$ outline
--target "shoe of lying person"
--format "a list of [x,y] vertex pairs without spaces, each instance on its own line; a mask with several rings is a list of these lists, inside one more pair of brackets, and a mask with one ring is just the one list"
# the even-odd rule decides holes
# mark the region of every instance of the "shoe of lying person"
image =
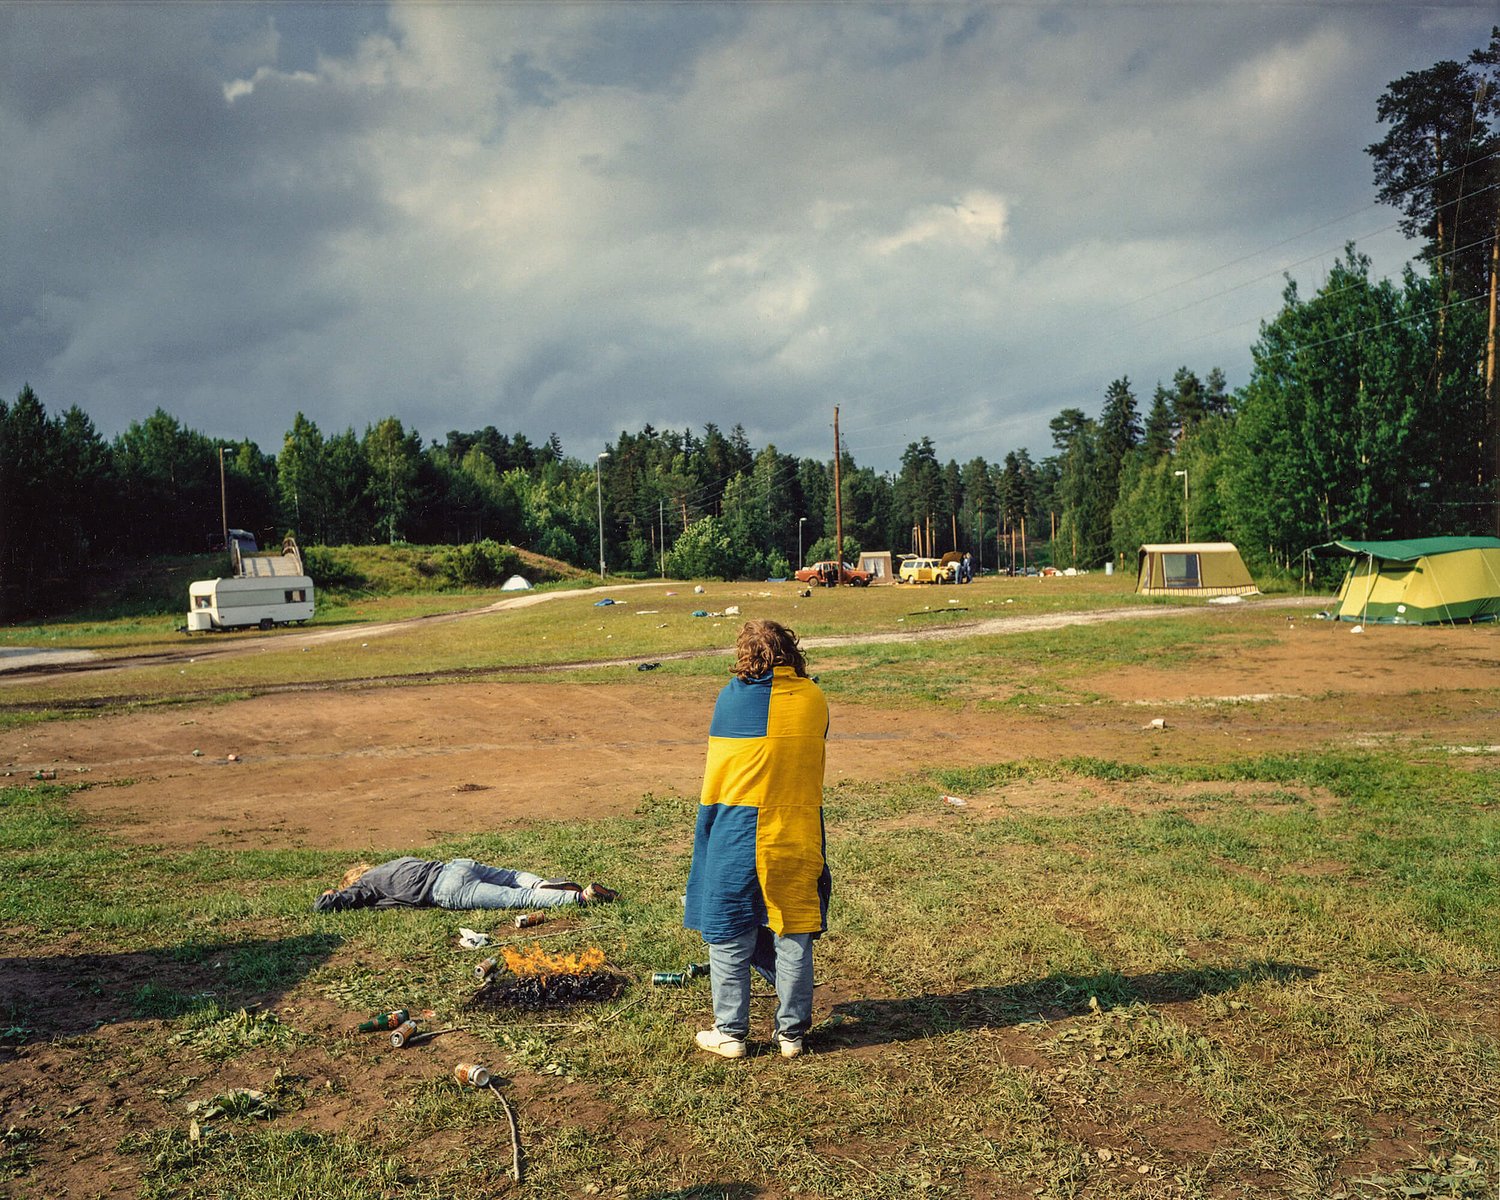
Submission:
[[698,1031],[695,1039],[698,1047],[703,1050],[727,1058],[737,1058],[745,1056],[747,1049],[746,1041],[724,1033],[716,1029]]
[[581,890],[580,899],[585,903],[610,903],[618,898],[618,892],[596,881],[591,883]]

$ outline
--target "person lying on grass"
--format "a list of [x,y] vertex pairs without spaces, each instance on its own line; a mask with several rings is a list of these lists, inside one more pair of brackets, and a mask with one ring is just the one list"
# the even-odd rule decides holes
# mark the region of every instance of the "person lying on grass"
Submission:
[[568,880],[548,880],[533,873],[495,867],[465,857],[442,862],[403,856],[375,866],[362,862],[348,869],[336,889],[327,889],[313,902],[315,911],[335,911],[363,907],[438,907],[451,910],[522,908],[545,908],[571,904],[605,903],[617,899],[617,892],[596,881],[585,886]]

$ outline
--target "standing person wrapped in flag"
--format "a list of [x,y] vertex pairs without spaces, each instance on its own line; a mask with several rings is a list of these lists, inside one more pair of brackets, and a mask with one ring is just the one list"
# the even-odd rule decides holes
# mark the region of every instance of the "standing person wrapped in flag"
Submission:
[[831,878],[826,862],[822,800],[828,709],[823,693],[810,678],[794,632],[774,621],[746,621],[737,638],[734,677],[720,692],[714,710],[686,898],[684,926],[699,931],[708,945],[715,1027],[695,1035],[700,1049],[729,1058],[743,1057],[748,1046],[751,968],[773,985],[777,993],[776,1039],[783,1057],[801,1055],[811,1016],[813,993],[813,940],[826,930]]

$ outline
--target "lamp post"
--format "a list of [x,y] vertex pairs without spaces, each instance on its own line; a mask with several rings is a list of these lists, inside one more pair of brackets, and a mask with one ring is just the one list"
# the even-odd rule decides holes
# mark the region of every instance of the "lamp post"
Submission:
[[805,565],[803,561],[803,527],[808,519],[804,516],[799,518],[798,527],[799,549],[799,558],[798,569],[800,570]]
[[598,508],[599,562],[599,573],[602,582],[605,576],[604,534],[602,512],[602,461],[610,456],[607,451],[599,454],[596,461],[596,493]]
[[1174,476],[1180,476],[1183,480],[1184,508],[1184,542],[1189,544],[1190,540],[1188,511],[1189,503],[1189,492],[1188,473],[1186,469],[1174,471]]

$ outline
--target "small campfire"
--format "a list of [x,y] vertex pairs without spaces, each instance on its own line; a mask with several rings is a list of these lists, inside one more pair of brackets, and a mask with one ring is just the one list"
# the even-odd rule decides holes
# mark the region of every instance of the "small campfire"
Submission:
[[500,951],[505,970],[491,974],[469,1002],[470,1007],[482,1005],[513,1007],[534,1010],[610,999],[621,990],[622,978],[608,967],[602,950],[594,946],[577,953],[551,954],[534,944],[522,950],[503,946]]

